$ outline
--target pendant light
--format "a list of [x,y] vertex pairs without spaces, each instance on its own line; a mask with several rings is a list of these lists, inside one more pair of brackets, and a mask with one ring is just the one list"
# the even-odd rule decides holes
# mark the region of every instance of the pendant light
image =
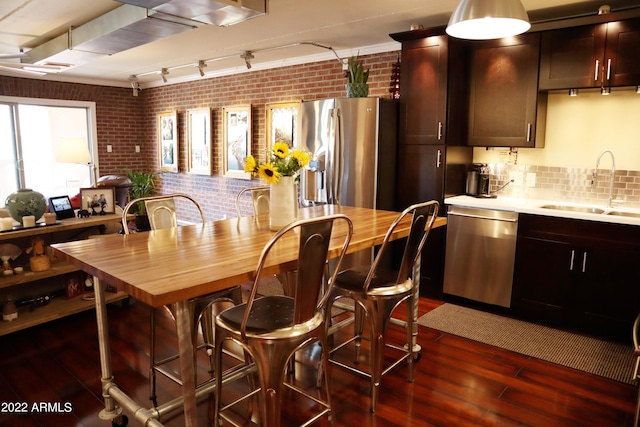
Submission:
[[461,0],[451,16],[450,20],[446,29],[447,34],[457,38],[477,40],[494,39],[517,35],[525,32],[531,28],[526,10],[519,0]]

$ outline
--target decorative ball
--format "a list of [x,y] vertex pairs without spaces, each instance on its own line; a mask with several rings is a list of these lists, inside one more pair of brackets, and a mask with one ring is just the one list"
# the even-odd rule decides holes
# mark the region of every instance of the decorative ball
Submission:
[[22,217],[25,216],[34,215],[36,222],[42,217],[46,210],[47,205],[45,197],[41,193],[25,188],[11,194],[5,199],[5,207],[12,218],[22,224]]

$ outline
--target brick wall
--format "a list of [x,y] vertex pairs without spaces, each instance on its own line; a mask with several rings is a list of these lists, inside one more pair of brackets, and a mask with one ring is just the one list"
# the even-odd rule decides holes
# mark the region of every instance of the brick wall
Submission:
[[[222,177],[222,107],[251,104],[252,118],[252,152],[260,153],[266,145],[266,107],[268,103],[319,99],[345,96],[345,80],[341,64],[335,60],[314,63],[175,84],[142,90],[137,98],[132,96],[131,89],[55,82],[0,76],[0,95],[41,98],[93,101],[97,103],[97,120],[100,175],[125,173],[129,169],[148,171],[159,170],[156,140],[156,116],[159,112],[177,110],[180,147],[179,172],[158,174],[158,188],[160,193],[183,192],[190,194],[202,203],[208,220],[236,216],[235,195],[246,186],[263,184],[258,180],[247,181]],[[211,106],[213,114],[213,176],[191,175],[186,172],[186,109]],[[398,60],[398,52],[361,56],[365,67],[370,69],[369,84],[370,88],[369,97],[388,97],[392,66]],[[113,145],[113,153],[106,153],[106,144]],[[135,153],[134,145],[140,145],[141,153]]]

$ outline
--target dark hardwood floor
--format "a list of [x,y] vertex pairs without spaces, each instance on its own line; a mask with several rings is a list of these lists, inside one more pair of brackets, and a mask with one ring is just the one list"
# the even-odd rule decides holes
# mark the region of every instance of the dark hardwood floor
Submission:
[[[407,368],[403,365],[383,378],[379,407],[375,414],[369,413],[369,392],[368,381],[336,367],[331,368],[332,397],[337,426],[389,427],[400,426],[632,426],[637,388],[433,330],[420,327],[418,341],[422,348],[421,360],[416,364],[415,383],[406,382]],[[0,338],[0,426],[30,427],[106,426],[111,424],[99,418],[101,408],[100,375],[95,316],[92,312],[86,312]],[[144,406],[148,406],[148,309],[139,303],[129,307],[109,306],[112,359],[115,379],[119,386]],[[311,383],[315,377],[315,365],[309,362],[318,352],[300,354],[295,373],[301,383]],[[282,427],[298,425],[306,410],[305,402],[287,400]],[[160,352],[170,352],[175,345],[171,322],[166,319],[159,333]],[[158,381],[160,403],[178,394],[180,388],[161,377]],[[198,405],[199,425],[211,425],[211,398]],[[440,305],[439,301],[421,298],[420,314]],[[13,413],[15,403],[25,402],[29,406],[26,414]],[[169,426],[183,426],[182,416],[178,414],[166,421]],[[404,339],[400,329],[392,325],[391,335],[398,343]],[[199,375],[206,376],[206,357],[201,355]],[[324,417],[317,426],[330,425]],[[129,416],[131,426],[139,425]]]

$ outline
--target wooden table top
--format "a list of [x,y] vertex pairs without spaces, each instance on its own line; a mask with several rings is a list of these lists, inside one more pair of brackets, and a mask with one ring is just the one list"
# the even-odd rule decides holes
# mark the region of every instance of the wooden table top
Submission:
[[[51,246],[72,264],[127,293],[148,305],[158,307],[231,287],[252,280],[261,251],[274,232],[270,231],[268,215],[259,215],[218,221],[126,235],[105,235],[103,238],[55,244]],[[299,209],[299,218],[307,218],[342,212],[353,220],[354,232],[349,248],[350,253],[380,244],[389,226],[397,216],[397,212],[331,205]],[[291,239],[291,245],[270,256],[271,262],[262,273],[269,274],[294,269],[297,256],[297,239]],[[334,229],[330,253],[337,257],[346,230],[341,224]],[[404,238],[409,232],[409,219],[398,227],[394,238]],[[438,218],[435,227],[446,225],[446,218]]]

